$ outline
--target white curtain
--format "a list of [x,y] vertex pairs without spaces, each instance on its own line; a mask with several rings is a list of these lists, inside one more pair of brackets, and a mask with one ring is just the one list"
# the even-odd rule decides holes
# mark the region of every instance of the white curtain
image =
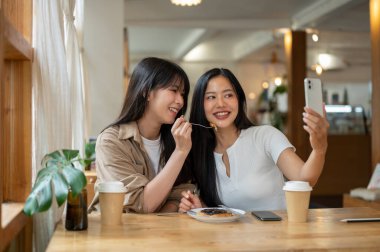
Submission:
[[72,100],[71,107],[72,140],[72,145],[74,149],[78,149],[83,155],[85,137],[84,132],[85,119],[84,112],[84,95],[82,81],[83,81],[82,74],[82,69],[80,55],[80,47],[78,42],[78,38],[74,21],[75,20],[74,13],[76,0],[61,0],[64,14],[65,26],[65,37],[66,57],[67,67],[69,79],[71,99]]
[[82,92],[84,117],[82,118],[84,134],[86,140],[89,140],[89,127],[90,118],[89,111],[90,111],[89,107],[90,105],[88,97],[89,91],[89,80],[87,74],[87,63],[83,47],[83,36],[84,30],[83,32],[84,22],[84,10],[85,0],[77,0],[75,6],[75,17],[74,23],[75,25],[78,44],[80,57],[80,64],[82,75]]
[[[33,17],[33,44],[34,50],[33,73],[33,156],[33,182],[40,167],[40,161],[44,155],[58,149],[66,148],[83,150],[84,136],[83,109],[83,96],[81,71],[79,65],[78,47],[76,36],[67,32],[75,33],[75,28],[72,27],[73,15],[69,16],[75,5],[75,1],[70,1],[66,14],[66,20],[67,33],[64,28],[64,12],[60,0],[34,0]],[[54,205],[49,211],[34,215],[34,251],[45,251],[49,241],[53,233],[56,222],[61,218],[63,209]],[[66,55],[65,42],[67,42],[69,52]],[[72,39],[65,40],[65,36]]]

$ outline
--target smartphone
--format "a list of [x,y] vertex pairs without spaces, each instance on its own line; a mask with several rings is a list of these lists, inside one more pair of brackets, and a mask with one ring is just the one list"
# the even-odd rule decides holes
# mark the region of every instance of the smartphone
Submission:
[[279,216],[270,211],[253,211],[250,213],[258,219],[262,221],[279,221],[283,219]]
[[322,84],[320,79],[312,78],[305,78],[304,81],[305,99],[306,103],[306,107],[308,107],[312,109],[318,113],[322,116],[324,115],[323,110],[322,86]]

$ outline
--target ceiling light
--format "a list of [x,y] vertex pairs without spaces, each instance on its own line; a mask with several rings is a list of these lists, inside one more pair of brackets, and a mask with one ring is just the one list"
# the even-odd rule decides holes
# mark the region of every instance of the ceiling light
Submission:
[[264,89],[268,89],[269,87],[269,82],[265,81],[263,81],[262,84],[262,88]]
[[323,53],[324,54],[319,54],[318,57],[318,61],[320,64],[321,65],[327,68],[329,66],[332,64],[333,59],[332,55]]
[[315,33],[313,34],[312,35],[312,39],[314,42],[318,42],[319,38],[317,34]]
[[280,77],[276,77],[274,80],[274,82],[276,86],[280,86],[282,83],[282,78]]
[[343,60],[337,56],[332,54],[322,53],[320,54],[319,54],[317,59],[316,61],[321,65],[324,70],[332,70],[343,69],[347,67],[347,63]]
[[319,64],[317,64],[315,68],[316,73],[317,75],[321,75],[323,71],[323,69],[321,65]]
[[178,6],[194,6],[198,5],[203,1],[201,0],[171,0],[171,3]]
[[187,61],[198,61],[202,60],[207,53],[209,49],[206,45],[202,44],[200,44],[194,48],[184,56],[184,60]]
[[315,71],[317,75],[321,75],[324,70],[324,69],[321,64],[317,63],[311,66],[311,70]]
[[254,92],[250,92],[248,95],[248,97],[250,100],[254,100],[256,98],[256,94]]

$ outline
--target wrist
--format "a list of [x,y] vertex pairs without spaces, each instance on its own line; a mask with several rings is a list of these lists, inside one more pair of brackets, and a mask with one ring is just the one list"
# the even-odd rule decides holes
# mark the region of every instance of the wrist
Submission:
[[187,157],[187,156],[189,152],[189,150],[187,150],[176,148],[173,153],[174,155],[174,153],[179,156],[182,156]]
[[314,155],[318,156],[320,158],[324,158],[326,154],[327,150],[327,149],[322,150],[318,150],[314,149],[313,151]]

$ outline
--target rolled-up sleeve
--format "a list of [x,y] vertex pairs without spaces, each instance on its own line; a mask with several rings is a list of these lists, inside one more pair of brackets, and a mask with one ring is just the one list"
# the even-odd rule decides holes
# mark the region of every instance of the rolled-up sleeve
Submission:
[[181,200],[182,196],[182,194],[180,194],[184,191],[189,191],[193,193],[195,192],[196,187],[194,184],[188,183],[184,183],[173,187],[169,195],[167,200],[172,202],[176,204],[178,208],[178,206]]
[[113,181],[117,180],[123,182],[127,191],[124,200],[124,208],[126,211],[143,212],[144,207],[143,202],[144,194],[144,187],[148,184],[149,180],[144,174],[144,169],[143,165],[138,164],[133,156],[131,151],[126,143],[116,138],[112,140],[112,137],[100,135],[96,145],[96,169],[98,178],[97,183],[105,181]]

